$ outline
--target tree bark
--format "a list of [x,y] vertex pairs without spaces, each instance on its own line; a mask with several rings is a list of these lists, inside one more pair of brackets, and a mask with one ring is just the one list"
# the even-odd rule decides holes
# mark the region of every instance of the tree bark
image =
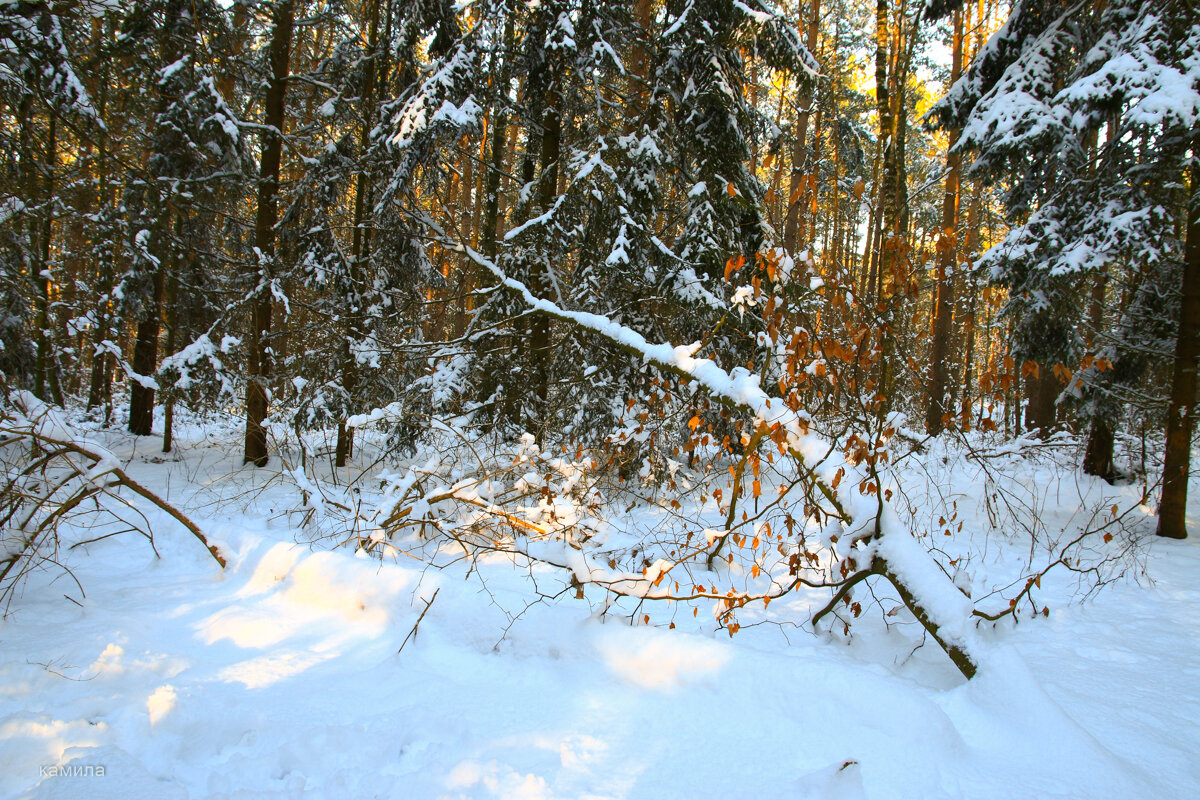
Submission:
[[653,21],[654,5],[653,0],[633,0],[633,21],[637,29],[631,50],[629,76],[630,109],[627,118],[626,133],[633,133],[637,124],[642,120],[649,101],[650,77],[650,52],[646,44],[650,40]]
[[[968,420],[971,413],[976,336],[976,312],[979,295],[976,283],[972,276],[972,266],[978,254],[979,229],[981,194],[978,185],[973,185],[967,213],[966,232],[966,253],[958,259],[968,265],[963,276],[963,284],[969,299],[965,314],[964,336],[965,344],[965,355],[963,359],[961,399],[961,413],[964,420]],[[983,363],[988,363],[990,348],[990,333],[991,327],[990,322],[984,329],[989,332],[985,339],[986,344]],[[980,419],[982,422],[983,403],[981,398]]]
[[[466,145],[463,149],[461,184],[458,209],[461,220],[462,239],[473,247],[477,246],[473,236],[478,208],[476,200],[474,167],[475,155],[472,151],[470,137],[467,137]],[[463,254],[456,259],[457,297],[451,329],[451,338],[458,339],[465,332],[469,311],[470,292],[473,288],[473,263]]]
[[[166,267],[162,260],[168,256],[160,241],[160,260],[153,277],[153,290],[148,309],[138,324],[131,368],[138,377],[132,378],[129,426],[130,432],[140,436],[151,436],[152,430],[155,389],[143,383],[142,379],[150,380],[157,367],[158,341],[162,325],[162,312],[165,299],[165,287]],[[164,230],[159,238],[167,236]]]
[[[546,101],[542,121],[542,133],[540,151],[540,166],[539,201],[542,213],[546,213],[555,205],[558,183],[562,120],[559,105],[560,99],[555,88],[551,86],[546,93]],[[530,351],[534,384],[534,417],[528,421],[527,429],[531,430],[544,424],[549,398],[550,363],[552,358],[550,319],[547,315],[532,315],[530,322],[531,347]],[[548,271],[551,265],[544,263],[535,266],[533,285],[534,290],[540,297],[546,297],[551,288]]]
[[1082,467],[1085,474],[1097,476],[1111,483],[1115,480],[1116,476],[1114,461],[1114,453],[1115,431],[1108,419],[1098,415],[1092,422]]
[[[157,219],[153,220],[150,246],[153,250],[155,260],[151,294],[138,322],[131,368],[138,377],[132,378],[130,403],[129,430],[136,435],[151,435],[152,430],[155,389],[141,381],[150,379],[158,366],[158,341],[162,323],[166,273],[173,249],[169,242],[172,214],[166,202],[159,198],[156,202]],[[167,4],[163,26],[164,39],[162,59],[163,66],[176,63],[182,55],[178,28],[183,15],[185,3],[181,0],[173,0]],[[166,112],[171,102],[177,99],[163,95],[158,100],[160,116]]]
[[[179,317],[177,309],[177,303],[179,284],[178,272],[173,270],[166,280],[164,311],[164,319],[166,323],[166,350],[167,354],[174,353],[177,345],[177,330],[179,323]],[[173,392],[167,392],[167,396],[164,402],[164,420],[162,446],[162,453],[170,453],[173,448],[173,435],[175,399]],[[181,232],[177,224],[177,234]]]
[[1028,400],[1025,416],[1025,426],[1028,431],[1039,430],[1042,437],[1048,436],[1056,424],[1057,414],[1056,401],[1059,393],[1057,381],[1048,365],[1040,365],[1036,375],[1032,374],[1026,376],[1025,394]]
[[[103,345],[112,331],[110,294],[112,290],[113,276],[112,258],[106,258],[104,248],[95,248],[92,253],[93,273],[97,282],[97,300],[94,308],[95,324],[91,339],[91,371],[87,404],[88,411],[98,408],[102,403],[108,405],[110,401],[106,394],[111,357]],[[107,213],[111,207],[109,165],[110,127],[99,133],[100,141],[97,151],[96,177],[97,181],[97,204],[102,213]],[[101,117],[106,118],[109,84],[108,65],[104,64],[93,76],[91,91]],[[103,21],[94,17],[92,24],[93,50],[99,51],[103,40]]]
[[[1100,477],[1111,483],[1115,480],[1114,449],[1115,429],[1106,408],[1094,401],[1088,441],[1082,466],[1084,473]],[[1088,316],[1087,346],[1089,353],[1094,355],[1098,349],[1099,333],[1104,320],[1104,305],[1108,277],[1106,271],[1101,271],[1096,277],[1092,290]],[[1100,390],[1096,388],[1092,391],[1097,394]]]
[[[366,229],[367,215],[372,190],[371,177],[366,168],[361,168],[356,176],[354,218],[350,257],[352,291],[356,291],[361,282],[361,265],[369,256],[369,237]],[[375,108],[376,60],[379,56],[378,41],[379,0],[370,3],[368,30],[368,64],[365,75],[362,100],[364,118],[359,141],[360,155],[365,158],[370,145],[370,132],[374,124]],[[358,363],[350,348],[351,340],[361,340],[365,335],[358,317],[362,309],[348,314],[348,322],[343,344],[342,386],[352,403],[359,384]],[[353,452],[353,429],[347,427],[344,420],[339,422],[334,466],[344,467]]]
[[876,300],[881,300],[885,276],[889,273],[895,248],[893,237],[896,232],[895,185],[895,134],[888,80],[889,30],[889,11],[888,0],[876,0],[876,24],[875,79],[876,107],[882,151],[879,205],[879,220],[881,233],[879,264],[877,277],[880,293],[876,295]]
[[[504,213],[500,189],[502,177],[506,169],[510,144],[508,134],[508,116],[500,106],[489,120],[490,162],[485,181],[485,210],[481,236],[481,246],[486,256],[494,263],[498,257]],[[504,37],[505,49],[510,47],[514,37],[514,27],[510,17],[505,27]],[[502,86],[510,77],[507,59],[502,65],[498,80]]]
[[267,86],[264,123],[269,127],[264,133],[258,189],[255,241],[258,252],[259,285],[253,303],[250,336],[249,381],[247,387],[247,421],[245,435],[244,462],[264,467],[269,461],[265,430],[262,424],[267,415],[269,403],[268,385],[272,372],[271,354],[268,345],[272,324],[271,264],[275,253],[275,227],[278,221],[277,198],[281,163],[286,95],[294,13],[294,0],[283,0],[273,7],[273,27],[269,53],[271,76]]
[[[943,431],[945,418],[953,412],[946,400],[946,387],[949,361],[954,284],[958,253],[957,244],[957,233],[960,187],[961,157],[954,149],[960,134],[959,129],[952,129],[948,137],[947,169],[942,208],[942,230],[937,245],[938,256],[936,294],[926,416],[926,430],[935,436]],[[963,56],[963,16],[961,10],[954,13],[951,85],[961,76]]]
[[62,392],[58,379],[51,335],[51,319],[50,310],[53,288],[49,271],[53,230],[53,212],[55,201],[55,172],[57,156],[57,115],[50,111],[43,167],[45,171],[44,202],[43,217],[38,222],[38,272],[36,280],[39,291],[37,326],[37,353],[35,371],[35,395],[44,400],[50,395],[55,403],[61,406],[63,402]]
[[1166,445],[1162,493],[1157,531],[1158,536],[1181,539],[1187,536],[1186,508],[1191,445],[1196,407],[1197,373],[1197,359],[1200,355],[1200,135],[1193,138],[1190,172],[1190,193],[1178,335],[1175,353],[1171,396],[1167,418]]
[[[800,243],[804,185],[808,170],[807,132],[815,93],[810,82],[800,94],[799,101],[801,108],[797,120],[797,127],[793,145],[791,172],[789,179],[787,210],[785,221],[783,247],[790,254],[794,254]],[[811,0],[805,45],[815,55],[819,32],[820,0]]]

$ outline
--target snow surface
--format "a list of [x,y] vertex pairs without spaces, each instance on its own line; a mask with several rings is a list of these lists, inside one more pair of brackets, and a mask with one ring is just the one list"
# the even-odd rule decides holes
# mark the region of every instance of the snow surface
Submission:
[[[796,624],[747,625],[733,638],[680,609],[675,630],[596,615],[578,600],[532,603],[531,578],[549,595],[565,582],[562,574],[485,561],[474,572],[426,569],[411,559],[385,563],[303,540],[280,469],[239,468],[234,426],[223,434],[197,426],[176,431],[183,452],[164,458],[151,441],[98,432],[136,478],[181,504],[230,559],[224,574],[192,538],[152,512],[160,558],[136,535],[110,538],[64,554],[88,595],[53,571],[34,575],[0,627],[0,796],[27,798],[810,798],[817,800],[920,798],[1195,798],[1200,785],[1200,543],[1152,541],[1146,581],[1116,583],[1085,605],[1067,604],[1073,585],[1046,582],[1049,618],[977,630],[980,675],[967,684],[935,646],[920,647],[915,623],[865,629],[848,643],[805,628],[805,607],[794,608]],[[986,480],[936,449],[917,470],[929,483],[909,482],[914,503],[936,493],[957,503],[965,529],[939,543],[949,552],[983,535]],[[1058,482],[1014,453],[1002,468],[1041,491],[1046,526],[1064,526],[1081,504],[1079,492],[1137,497],[1137,487],[1113,488],[1072,475]],[[974,571],[1004,575],[1028,549],[1009,534],[997,534]],[[44,774],[50,766],[67,766],[67,775]]]

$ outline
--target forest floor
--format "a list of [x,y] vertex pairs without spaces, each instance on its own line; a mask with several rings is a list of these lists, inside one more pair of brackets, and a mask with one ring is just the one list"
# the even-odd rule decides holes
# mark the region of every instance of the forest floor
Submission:
[[[236,426],[182,426],[175,455],[158,454],[156,441],[91,430],[129,464],[128,472],[184,508],[230,559],[223,573],[187,532],[149,509],[158,556],[138,534],[117,535],[61,554],[76,580],[52,568],[32,574],[0,623],[0,798],[809,798],[813,800],[1133,798],[1190,800],[1200,796],[1200,531],[1186,541],[1155,541],[1149,507],[1132,524],[1142,545],[1130,574],[1081,603],[1074,575],[1048,576],[1038,598],[1049,614],[980,631],[980,675],[967,683],[932,642],[922,648],[916,625],[866,621],[850,639],[810,630],[804,605],[781,602],[733,637],[689,610],[645,626],[571,598],[537,601],[563,589],[562,576],[492,558],[468,568],[433,570],[406,559],[386,562],[307,540],[291,508],[298,494],[276,467],[241,467]],[[904,466],[913,504],[933,492],[957,505],[965,525],[943,545],[973,547],[973,582],[986,583],[1018,570],[1031,549],[1019,530],[996,531],[986,543],[988,484],[957,452],[938,446]],[[1066,530],[1085,508],[1138,503],[1139,486],[1109,487],[1044,458],[1016,453],[995,462],[1050,530]]]

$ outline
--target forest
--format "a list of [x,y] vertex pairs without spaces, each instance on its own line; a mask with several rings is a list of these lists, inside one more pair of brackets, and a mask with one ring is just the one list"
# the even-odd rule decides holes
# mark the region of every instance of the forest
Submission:
[[[794,794],[811,798],[970,797],[1182,797],[1200,792],[1199,753],[1136,718],[1139,709],[1176,732],[1198,729],[1200,692],[1187,666],[1200,560],[1186,534],[1200,507],[1192,470],[1200,337],[1200,14],[1189,0],[0,0],[0,607],[1,673],[22,686],[0,702],[0,736],[14,744],[0,793],[46,798],[68,786],[165,796],[617,797]],[[770,745],[772,768],[756,774],[751,751],[734,745],[722,773],[690,721],[697,706],[756,706],[772,699],[866,718],[825,740],[770,722],[809,748],[808,761]],[[1162,668],[1176,689],[1125,701],[1109,720],[1100,695],[1053,702],[1050,687],[1088,684]],[[612,720],[555,710],[595,686],[625,712],[640,769],[626,775]],[[483,703],[492,680],[506,684],[476,732],[454,732],[459,703]],[[876,728],[904,741],[908,717],[932,732],[928,751],[870,743]],[[403,744],[334,756],[355,729]],[[992,757],[1018,740],[1046,745],[1021,768]],[[707,721],[753,738],[754,718],[730,711]],[[244,707],[245,730],[187,699]],[[394,730],[377,706],[423,721],[424,735]],[[341,715],[306,745],[288,744],[288,725],[316,732],[325,713]],[[730,662],[766,681],[729,694]],[[366,687],[424,682],[405,702]],[[690,753],[650,748],[660,734]],[[268,721],[282,697],[299,705]]]

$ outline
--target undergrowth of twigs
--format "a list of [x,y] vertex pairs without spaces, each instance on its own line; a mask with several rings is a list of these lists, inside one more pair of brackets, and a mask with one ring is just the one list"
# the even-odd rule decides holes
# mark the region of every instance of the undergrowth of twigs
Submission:
[[[361,556],[457,570],[484,580],[481,563],[505,560],[537,577],[533,603],[570,596],[587,602],[600,614],[622,616],[632,623],[673,627],[683,612],[733,636],[746,625],[803,626],[817,634],[846,638],[868,616],[889,627],[917,625],[918,639],[934,638],[968,676],[977,666],[966,644],[970,630],[1047,615],[1042,582],[1071,578],[1083,600],[1115,580],[1142,575],[1150,485],[1112,489],[1075,471],[1078,443],[1070,436],[1012,442],[982,433],[923,438],[897,432],[901,417],[866,423],[822,460],[800,460],[771,425],[744,426],[734,448],[715,441],[698,414],[687,425],[680,458],[632,469],[614,460],[612,440],[591,448],[541,444],[531,434],[473,427],[460,418],[427,416],[416,452],[401,458],[387,448],[387,418],[379,415],[358,421],[358,454],[349,468],[333,469],[323,456],[320,435],[275,428],[279,467],[257,485],[291,485],[292,504],[271,511],[286,514],[299,539],[315,547],[350,548]],[[32,570],[57,569],[72,575],[63,549],[128,532],[142,535],[151,547],[166,518],[192,533],[223,566],[223,555],[181,510],[130,477],[119,460],[97,440],[77,434],[61,413],[22,393],[9,393],[0,430],[5,486],[2,517],[5,547],[0,586],[6,608]],[[882,540],[913,543],[960,600],[967,623],[961,631],[946,625],[945,597],[927,593],[928,575],[914,576],[909,552],[879,547]],[[876,516],[855,520],[831,491],[852,479],[854,495],[876,507]],[[242,493],[236,501],[256,512],[254,496]],[[555,588],[545,580],[545,568],[558,575]]]

